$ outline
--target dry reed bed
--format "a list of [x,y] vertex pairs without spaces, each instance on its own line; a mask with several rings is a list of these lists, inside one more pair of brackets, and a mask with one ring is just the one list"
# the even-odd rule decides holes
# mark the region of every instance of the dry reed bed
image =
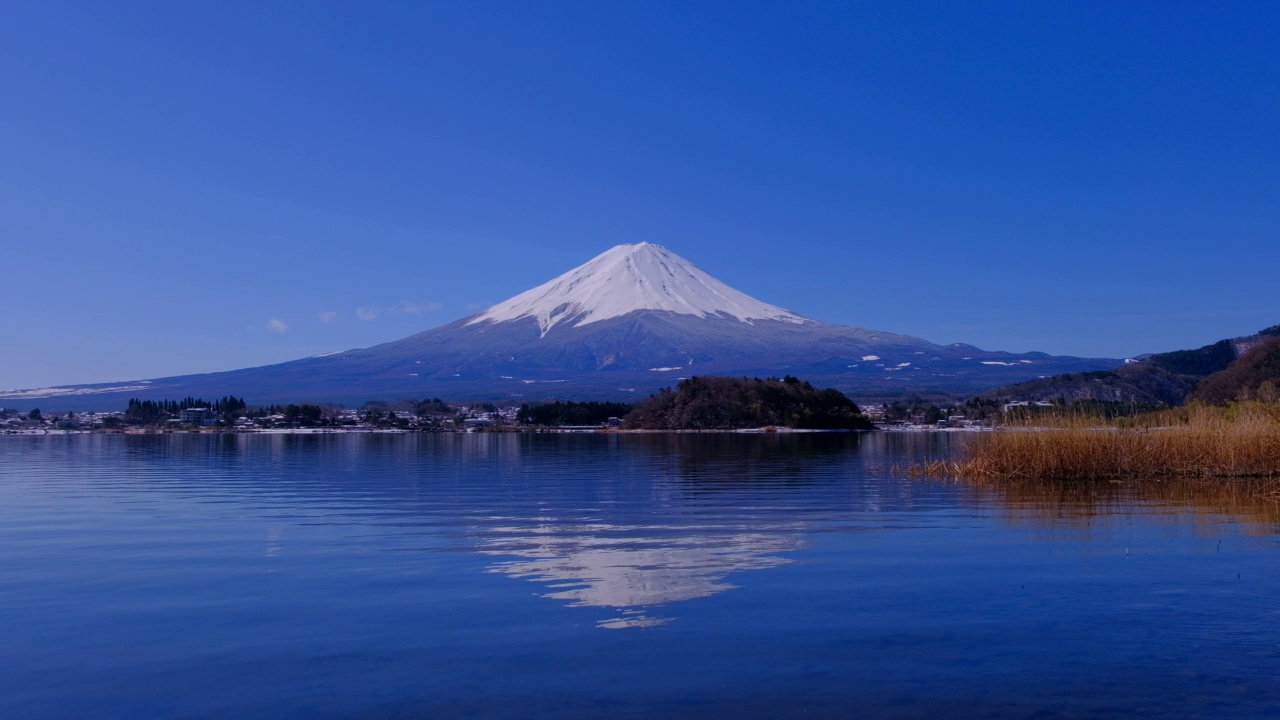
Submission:
[[1101,420],[1085,418],[1037,419],[1037,427],[1011,426],[989,433],[974,434],[967,439],[957,460],[926,463],[908,469],[909,474],[1008,480],[1104,480],[1202,478],[1280,478],[1280,406],[1251,403],[1224,408],[1193,406],[1126,420],[1121,424],[1103,424]]

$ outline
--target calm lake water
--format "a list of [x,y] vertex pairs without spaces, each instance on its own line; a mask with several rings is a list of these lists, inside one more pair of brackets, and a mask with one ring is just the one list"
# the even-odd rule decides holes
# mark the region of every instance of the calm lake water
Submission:
[[1112,718],[1116,717],[1259,718],[1280,716],[1280,521],[1274,505],[1240,493],[1173,484],[1150,488],[1017,486],[995,489],[894,477],[893,465],[948,452],[949,435],[357,435],[93,436],[0,437],[0,718],[687,718]]

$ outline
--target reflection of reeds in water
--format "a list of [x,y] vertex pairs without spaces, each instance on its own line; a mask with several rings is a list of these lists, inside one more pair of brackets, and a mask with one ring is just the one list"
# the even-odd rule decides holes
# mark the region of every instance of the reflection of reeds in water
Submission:
[[[966,438],[956,459],[919,464],[907,470],[912,475],[951,475],[971,479],[998,480],[1106,480],[1200,478],[1280,478],[1280,406],[1251,403],[1222,408],[1195,406],[1157,413],[1113,424],[1089,418],[1036,418],[1036,426],[1009,426],[997,432],[974,434]],[[1280,499],[1276,483],[1264,484],[1256,491]]]
[[1100,516],[1114,514],[1137,503],[1176,508],[1188,508],[1207,515],[1239,517],[1260,528],[1280,526],[1280,504],[1277,500],[1279,479],[1238,478],[1228,481],[1198,478],[1150,479],[1141,482],[1034,480],[962,479],[958,480],[980,497],[995,500],[1013,518],[1054,524],[1083,525]]

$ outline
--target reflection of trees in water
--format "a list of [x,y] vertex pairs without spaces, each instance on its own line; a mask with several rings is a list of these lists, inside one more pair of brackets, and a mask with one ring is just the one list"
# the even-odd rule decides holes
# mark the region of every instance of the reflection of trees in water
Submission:
[[[1280,533],[1280,479],[1171,479],[1162,481],[1096,482],[1070,481],[983,481],[959,480],[970,502],[994,503],[1009,519],[1048,527],[1065,525],[1085,527],[1095,524],[1098,518],[1116,516],[1131,512],[1136,505],[1186,511],[1211,523],[1213,517],[1232,516],[1247,522],[1248,531],[1267,534]],[[1170,520],[1184,524],[1185,517]]]
[[120,436],[84,436],[86,442],[101,446],[104,460],[117,458],[122,443],[129,462],[152,466],[130,474],[139,482],[215,490],[223,486],[266,496],[333,498],[368,503],[369,510],[429,518],[443,514],[474,517],[482,507],[503,516],[529,516],[535,507],[563,506],[595,507],[597,516],[610,522],[630,525],[649,517],[700,513],[710,506],[723,515],[745,518],[757,507],[771,506],[806,515],[831,511],[907,510],[938,499],[920,495],[915,484],[888,479],[892,466],[917,453],[941,453],[938,434],[764,433],[760,434],[690,433],[636,434],[410,434],[320,433]]
[[248,464],[264,469],[280,463],[298,467],[319,463],[327,471],[354,466],[381,473],[397,470],[427,472],[447,466],[451,471],[514,474],[541,473],[546,481],[555,482],[560,477],[597,468],[600,473],[615,474],[620,467],[632,472],[637,462],[649,464],[656,475],[701,482],[730,484],[763,480],[802,483],[832,471],[832,465],[848,462],[868,439],[867,435],[844,433],[781,433],[739,434],[714,433],[606,434],[432,434],[324,433],[304,434],[170,434],[85,437],[89,442],[124,443],[126,459],[137,462],[175,463],[192,472],[207,472],[214,481],[221,471],[240,471]]
[[235,466],[247,461],[260,462],[284,454],[303,457],[324,451],[326,446],[333,447],[341,438],[336,434],[262,434],[228,433],[202,434],[176,432],[157,434],[131,434],[120,436],[108,436],[109,440],[123,441],[125,445],[125,457],[131,461],[146,462],[180,462],[192,470],[217,466]]
[[[175,480],[207,483],[210,487],[264,480],[261,490],[292,488],[321,494],[331,490],[346,496],[359,483],[363,492],[399,497],[425,490],[423,483],[459,480],[527,486],[532,493],[553,496],[564,492],[607,495],[613,500],[641,500],[653,491],[655,481],[690,481],[708,489],[743,485],[801,485],[814,482],[821,476],[845,477],[839,466],[856,458],[863,436],[845,433],[801,434],[419,434],[333,433],[299,434],[171,434],[85,437],[85,442],[105,446],[99,451],[113,457],[122,443],[126,460],[156,468],[139,476],[160,478],[173,472]],[[602,482],[626,477],[627,486]]]
[[[516,468],[528,457],[518,435],[488,435],[326,432],[322,433],[236,433],[202,434],[175,433],[140,435],[82,436],[110,443],[124,442],[124,457],[131,462],[152,463],[215,483],[231,478],[281,471],[280,481],[300,485],[349,484],[351,472],[366,480],[371,491],[381,488],[395,494],[394,483],[383,482],[388,478],[403,480],[407,473],[431,473],[446,465],[460,473],[476,472],[478,465],[491,472],[496,467]],[[318,471],[295,476],[288,471],[308,468]]]
[[833,472],[833,467],[847,463],[856,456],[864,436],[856,433],[665,433],[632,435],[626,438],[628,444],[645,451],[654,465],[663,475],[698,485],[705,490],[749,484],[798,485],[809,484],[825,477],[843,477],[843,472]]
[[786,513],[809,524],[849,513],[903,512],[938,509],[955,490],[948,489],[940,495],[939,488],[895,479],[892,468],[910,463],[908,459],[922,455],[941,456],[951,439],[939,433],[858,433],[690,434],[635,435],[627,439],[648,451],[655,472],[655,490],[666,494],[673,507],[699,508],[710,505],[719,508],[735,508],[745,514],[766,508]]
[[938,460],[947,460],[952,457],[956,447],[972,436],[972,432],[930,432],[908,431],[888,431],[872,434],[867,441],[867,449],[884,460],[892,463],[890,470],[895,466],[902,468]]

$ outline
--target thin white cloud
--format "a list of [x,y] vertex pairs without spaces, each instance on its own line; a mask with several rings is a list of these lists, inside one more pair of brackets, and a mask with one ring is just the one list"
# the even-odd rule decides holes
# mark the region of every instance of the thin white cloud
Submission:
[[321,322],[328,323],[339,317],[339,313],[335,311],[325,311],[319,313],[318,316]]
[[284,333],[288,331],[288,325],[282,320],[278,318],[273,318],[268,320],[265,327],[270,330],[279,333]]
[[443,309],[443,304],[431,301],[423,302],[408,300],[402,300],[399,305],[399,311],[408,314],[420,314],[439,311]]
[[376,319],[382,315],[391,315],[402,314],[417,315],[439,311],[444,309],[444,304],[433,301],[402,300],[394,304],[382,306],[376,306],[372,305],[361,307],[355,310],[355,316],[361,320],[368,321]]

